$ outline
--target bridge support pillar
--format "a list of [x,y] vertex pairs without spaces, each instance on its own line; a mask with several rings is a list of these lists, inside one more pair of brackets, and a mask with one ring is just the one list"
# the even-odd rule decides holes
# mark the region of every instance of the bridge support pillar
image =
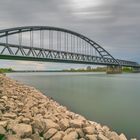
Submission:
[[109,74],[117,74],[122,73],[122,67],[120,66],[107,66],[106,73]]

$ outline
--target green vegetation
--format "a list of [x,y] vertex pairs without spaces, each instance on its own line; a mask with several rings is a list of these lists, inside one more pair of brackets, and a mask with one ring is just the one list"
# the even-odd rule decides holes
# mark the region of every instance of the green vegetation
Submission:
[[63,70],[63,72],[105,72],[106,71],[106,67],[102,67],[92,68],[89,66],[85,69],[75,69],[71,68],[70,70]]
[[0,68],[0,73],[7,73],[12,72],[14,71],[10,68]]
[[[102,67],[92,68],[89,66],[85,69],[74,69],[72,68],[68,70],[63,70],[63,72],[106,72],[106,67]],[[132,73],[133,72],[133,68],[129,67],[123,67],[122,70],[122,72],[128,73]]]
[[[16,71],[15,71],[11,68],[0,68],[0,73],[4,73],[17,72],[106,72],[106,68],[108,67],[100,67],[92,68],[89,66],[88,65],[86,69],[83,68],[79,69],[75,69],[73,68],[64,70],[60,71],[62,70],[56,71],[58,70],[52,71],[44,71],[46,70],[42,71],[30,70]],[[132,73],[133,72],[133,68],[129,67],[123,67],[122,70],[122,72],[128,73]]]
[[129,67],[123,67],[122,70],[124,72],[129,73],[133,72],[133,68]]

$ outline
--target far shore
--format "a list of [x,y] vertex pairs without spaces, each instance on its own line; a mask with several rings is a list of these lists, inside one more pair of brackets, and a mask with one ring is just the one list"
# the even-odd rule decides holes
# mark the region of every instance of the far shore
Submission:
[[[13,73],[20,72],[24,73],[33,72],[53,72],[51,73],[56,72],[82,72],[80,73],[89,72],[106,72],[106,67],[102,67],[92,68],[89,66],[85,69],[81,68],[83,69],[76,69],[70,68],[72,69],[57,70],[14,70],[11,68],[0,68],[0,73]],[[135,73],[132,68],[129,68],[123,67],[122,70],[123,73]]]

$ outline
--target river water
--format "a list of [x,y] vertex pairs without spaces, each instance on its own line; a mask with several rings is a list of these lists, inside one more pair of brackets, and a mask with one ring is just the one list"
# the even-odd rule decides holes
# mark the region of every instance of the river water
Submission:
[[10,73],[9,76],[26,84],[36,87],[46,95],[51,97],[58,102],[63,105],[67,106],[67,108],[74,112],[84,115],[88,119],[104,124],[108,126],[115,131],[119,133],[122,132],[129,138],[135,137],[140,139],[140,74],[120,74],[108,75],[104,73]]

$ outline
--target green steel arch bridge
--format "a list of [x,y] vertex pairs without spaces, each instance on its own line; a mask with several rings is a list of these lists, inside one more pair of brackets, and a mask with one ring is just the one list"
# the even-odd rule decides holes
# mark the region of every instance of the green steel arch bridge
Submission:
[[136,62],[118,59],[115,58],[107,51],[97,43],[85,36],[76,32],[69,30],[61,28],[46,26],[28,26],[24,27],[18,27],[0,30],[0,59],[19,60],[38,61],[55,62],[72,63],[101,65],[112,66],[123,66],[127,67],[140,68],[140,65]]

